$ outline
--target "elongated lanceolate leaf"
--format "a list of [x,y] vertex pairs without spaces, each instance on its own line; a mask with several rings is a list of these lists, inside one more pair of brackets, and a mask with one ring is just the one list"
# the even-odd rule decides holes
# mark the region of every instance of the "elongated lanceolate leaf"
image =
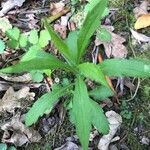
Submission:
[[102,64],[99,65],[102,70],[105,74],[105,75],[112,76],[122,76],[139,77],[150,77],[150,61],[148,61],[133,59],[125,60],[127,59],[110,59],[103,61]]
[[104,134],[108,134],[109,130],[109,124],[107,119],[105,115],[104,114],[103,109],[99,106],[101,105],[99,105],[95,102],[92,100],[91,99],[92,111],[92,123],[100,133]]
[[65,40],[67,45],[68,45],[69,48],[72,55],[73,61],[76,62],[77,62],[77,59],[78,55],[77,57],[78,53],[77,41],[78,37],[78,31],[72,31],[74,32],[70,32],[66,40]]
[[33,105],[29,111],[26,115],[25,122],[27,126],[29,126],[33,124],[37,121],[39,117],[43,115],[46,111],[50,110],[55,106],[58,101],[60,97],[66,94],[66,91],[68,87],[63,88],[61,87],[58,88],[44,95],[37,100]]
[[96,65],[92,63],[85,63],[81,64],[78,66],[79,70],[80,73],[86,77],[99,83],[105,86],[109,86],[106,80],[105,76],[99,66]]
[[55,57],[50,54],[45,52],[41,50],[38,50],[32,49],[28,51],[23,58],[18,64],[5,68],[0,70],[0,72],[7,73],[18,73],[27,71],[38,70],[51,69],[55,69],[59,68],[66,69],[71,71],[70,67]]
[[88,94],[86,86],[82,79],[79,76],[75,84],[75,89],[72,108],[72,115],[74,119],[73,119],[75,123],[77,134],[78,135],[83,148],[83,150],[87,150],[88,149],[89,137],[91,126],[91,105]]
[[95,99],[100,100],[104,100],[109,97],[114,95],[113,91],[109,88],[105,86],[100,86],[96,88],[90,91],[89,90],[89,95]]
[[48,23],[46,19],[44,20],[44,24],[50,35],[51,39],[55,45],[56,47],[66,60],[68,63],[73,63],[72,60],[72,58],[70,50],[64,41],[56,34],[52,28]]
[[91,37],[94,33],[97,28],[100,24],[100,20],[102,17],[103,13],[106,8],[107,2],[107,0],[100,0],[91,11],[89,11],[86,18],[84,22],[81,30],[80,31],[78,41],[78,63],[79,61],[84,53],[85,53],[86,49],[89,43],[89,41]]

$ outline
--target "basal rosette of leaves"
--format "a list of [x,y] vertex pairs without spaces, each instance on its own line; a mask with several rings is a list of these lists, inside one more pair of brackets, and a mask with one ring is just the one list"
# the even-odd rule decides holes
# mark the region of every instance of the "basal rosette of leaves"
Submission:
[[[69,110],[70,112],[70,117],[71,121],[75,124],[77,134],[79,137],[83,150],[88,150],[89,138],[90,131],[93,125],[101,134],[107,134],[109,131],[109,125],[107,119],[104,114],[103,110],[99,104],[98,105],[98,100],[103,100],[110,96],[114,94],[106,80],[105,76],[114,76],[118,77],[122,76],[139,77],[150,77],[150,62],[148,61],[132,59],[127,60],[125,59],[111,59],[105,60],[100,64],[94,64],[89,62],[85,62],[83,58],[84,54],[85,54],[91,38],[99,26],[100,21],[103,17],[103,13],[107,7],[107,0],[99,0],[92,8],[88,13],[82,26],[80,30],[69,33],[67,40],[62,40],[53,30],[51,26],[48,23],[46,19],[43,20],[45,27],[49,33],[53,43],[62,55],[64,57],[65,61],[60,60],[55,56],[40,49],[31,49],[28,51],[26,53],[18,64],[5,68],[0,70],[0,72],[7,73],[15,73],[26,72],[34,70],[58,69],[62,69],[66,71],[66,73],[73,74],[74,82],[67,86],[63,86],[59,85],[51,91],[45,94],[37,100],[26,114],[25,122],[27,126],[30,126],[38,121],[39,117],[43,116],[46,113],[51,111],[55,106],[61,97],[69,95],[71,98],[70,102],[71,106]],[[95,81],[99,86],[95,89],[89,91],[85,81],[86,78]]]

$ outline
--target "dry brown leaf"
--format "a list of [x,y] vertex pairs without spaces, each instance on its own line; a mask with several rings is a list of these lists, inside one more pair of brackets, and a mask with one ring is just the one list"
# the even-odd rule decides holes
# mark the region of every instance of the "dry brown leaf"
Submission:
[[25,144],[26,143],[31,143],[38,142],[41,138],[40,134],[36,131],[31,128],[27,128],[22,122],[22,118],[18,114],[12,118],[12,120],[5,123],[1,126],[1,130],[3,130],[4,131],[2,139],[2,142],[7,143],[11,143],[15,145],[16,146],[21,146]]
[[139,42],[150,42],[150,37],[147,36],[143,34],[137,32],[132,29],[130,29],[131,32],[133,37]]
[[113,138],[115,135],[118,129],[119,129],[122,122],[122,117],[120,115],[113,111],[108,111],[107,113],[106,111],[106,116],[108,120],[110,129],[108,134],[107,135],[103,135],[99,142],[98,147],[99,150],[108,150],[108,148],[109,144],[115,140],[115,141],[119,139],[119,138],[118,136],[116,140],[116,137],[115,139]]
[[22,98],[32,100],[34,99],[35,93],[29,92],[30,88],[29,90],[29,87],[25,87],[16,92],[14,90],[11,86],[6,92],[4,95],[2,99],[0,99],[0,114],[6,111],[12,113],[14,113],[15,108],[20,108],[21,106],[21,100]]
[[3,16],[5,15],[3,14],[5,14],[10,10],[16,7],[16,6],[21,7],[22,5],[25,1],[26,0],[10,0],[6,1],[6,2],[2,4],[2,10],[0,12],[0,17]]
[[134,27],[136,29],[140,29],[150,26],[150,13],[143,15],[137,19],[137,20]]
[[123,44],[126,40],[122,37],[121,36],[116,34],[111,31],[113,31],[113,27],[109,26],[102,26],[104,27],[108,30],[109,30],[112,36],[112,38],[111,42],[103,42],[98,39],[95,40],[95,45],[97,46],[103,44],[105,49],[105,52],[108,58],[110,58],[112,56],[116,58],[124,58],[126,57],[128,52],[126,48]]
[[65,4],[63,2],[59,2],[57,3],[51,3],[50,6],[51,14],[54,15],[55,15],[60,12],[64,10],[64,8]]
[[17,76],[16,74],[15,76],[7,74],[1,73],[0,72],[0,77],[6,80],[7,81],[15,82],[24,83],[28,83],[32,81],[32,77],[30,73],[26,73],[22,75],[18,76],[20,75]]
[[148,13],[147,9],[148,11],[148,6],[149,2],[146,0],[144,0],[141,4],[140,6],[136,7],[133,11],[134,13],[136,18],[140,17],[140,16]]
[[67,27],[63,25],[57,24],[54,25],[54,30],[58,32],[63,39],[65,39],[67,34]]

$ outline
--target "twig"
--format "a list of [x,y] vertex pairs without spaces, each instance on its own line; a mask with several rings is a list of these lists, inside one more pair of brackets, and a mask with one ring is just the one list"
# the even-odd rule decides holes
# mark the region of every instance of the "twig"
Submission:
[[126,100],[128,102],[132,100],[136,97],[138,90],[140,86],[141,80],[140,82],[140,78],[138,78],[138,81],[136,89],[134,93],[134,94],[130,99]]
[[50,11],[50,10],[51,9],[47,8],[42,9],[44,8],[38,8],[34,10],[29,10],[23,9],[11,11],[7,13],[8,15],[19,14],[35,14],[46,13]]

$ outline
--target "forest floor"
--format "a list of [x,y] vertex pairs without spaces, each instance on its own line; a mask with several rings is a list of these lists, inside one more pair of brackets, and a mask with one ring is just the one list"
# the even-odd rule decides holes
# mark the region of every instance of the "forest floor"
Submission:
[[[14,117],[25,114],[29,108],[33,103],[32,99],[36,100],[48,90],[53,83],[67,82],[67,79],[72,77],[66,76],[65,72],[54,71],[52,75],[48,76],[41,73],[33,73],[32,75],[32,79],[26,80],[24,74],[17,74],[9,75],[0,74],[0,143],[6,143],[5,146],[20,150],[70,150],[74,148],[68,148],[67,142],[72,142],[76,148],[78,150],[80,146],[74,125],[69,120],[69,116],[63,104],[64,99],[53,109],[51,113],[40,118],[36,124],[32,126],[33,132],[25,131],[32,135],[35,130],[35,135],[31,137],[33,139],[26,139],[22,132],[16,135],[17,131],[11,122]],[[150,150],[150,79],[148,78],[141,79],[137,78],[122,78],[112,79],[113,85],[118,95],[119,103],[111,96],[106,102],[103,110],[108,111],[113,110],[122,116],[122,124],[114,136],[119,139],[109,144],[110,150]],[[67,37],[69,30],[74,30],[82,21],[83,6],[85,5],[85,1],[74,0],[68,1],[70,0],[31,0],[33,1],[26,0],[25,2],[11,9],[4,14],[3,18],[8,18],[12,26],[20,29],[22,33],[25,32],[29,32],[35,29],[39,31],[42,29],[41,18],[54,15],[67,8],[69,8],[68,13],[64,12],[55,20],[52,23],[56,32],[60,34],[63,39]],[[120,50],[114,52],[113,57],[121,57],[127,53],[127,58],[145,59],[150,60],[150,40],[145,42],[140,39],[138,34],[140,33],[150,39],[150,26],[136,31],[134,27],[139,11],[135,13],[135,8],[139,8],[144,1],[135,0],[115,0],[109,2],[109,6],[110,12],[101,23],[105,26],[111,26],[114,28],[113,32],[126,40],[119,46]],[[0,54],[0,67],[3,68],[12,64],[16,64],[25,51],[24,49],[10,48],[6,48],[4,52]],[[16,106],[16,104],[12,105],[7,106],[8,111],[4,112],[1,107],[4,100],[11,102],[17,91],[24,87],[29,87],[29,91],[25,95],[23,104],[18,104],[21,108]],[[93,137],[89,146],[91,150],[97,150],[99,141],[102,136],[94,130],[90,133]],[[92,52],[96,46],[95,38],[94,36],[88,49],[88,53],[85,58],[91,62],[94,60]],[[44,48],[47,51],[51,50],[55,55],[60,56],[52,44],[50,44]],[[141,7],[148,13],[150,10],[150,4],[149,1],[145,1],[149,4]],[[4,33],[0,31],[0,40],[7,41]],[[5,26],[2,22],[0,16],[0,29],[1,29]],[[25,127],[20,123],[20,129]],[[131,29],[135,31],[137,34],[132,33]],[[108,57],[107,50],[105,56]],[[13,90],[9,89],[13,86]],[[13,121],[17,123],[17,119]],[[27,76],[28,79],[31,76]],[[2,150],[5,150],[4,146]],[[40,135],[40,140],[38,139]]]

